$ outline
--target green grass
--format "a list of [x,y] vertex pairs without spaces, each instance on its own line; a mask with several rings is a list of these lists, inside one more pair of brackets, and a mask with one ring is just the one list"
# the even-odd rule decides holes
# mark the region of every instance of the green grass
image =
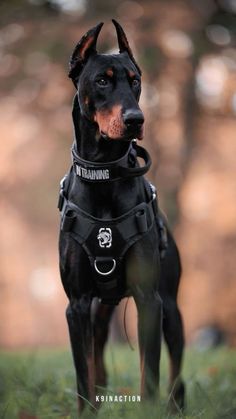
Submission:
[[[0,419],[41,419],[52,418],[63,419],[77,419],[75,379],[71,356],[69,351],[56,350],[42,350],[37,352],[21,353],[9,353],[1,352],[0,357]],[[199,352],[188,349],[185,356],[183,375],[186,383],[187,391],[187,406],[184,414],[180,414],[176,417],[188,419],[196,418],[213,419],[236,419],[236,352],[224,347],[215,350]],[[109,372],[109,382],[107,394],[139,394],[139,369],[138,350],[131,351],[127,345],[109,345],[106,352],[106,360]],[[168,396],[166,390],[167,386],[168,364],[166,354],[163,350],[161,365],[161,395],[157,406],[142,403],[103,403],[96,417],[91,411],[84,413],[83,418],[114,419],[153,419],[169,419],[173,417],[166,408]]]

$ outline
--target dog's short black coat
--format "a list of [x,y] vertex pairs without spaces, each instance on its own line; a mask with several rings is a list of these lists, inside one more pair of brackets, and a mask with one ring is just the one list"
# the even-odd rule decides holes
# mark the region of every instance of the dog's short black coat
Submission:
[[[112,55],[98,54],[96,50],[96,43],[102,24],[98,25],[81,38],[71,57],[69,76],[76,87],[77,93],[74,103],[73,112],[76,150],[81,158],[94,162],[111,162],[123,156],[127,151],[131,140],[135,138],[139,140],[143,139],[143,128],[144,118],[138,104],[141,91],[141,72],[134,58],[123,30],[117,22],[113,21],[116,28],[120,52]],[[180,372],[184,342],[181,317],[176,301],[181,269],[178,251],[172,236],[167,227],[168,245],[164,259],[160,259],[160,231],[155,223],[152,229],[132,246],[128,250],[124,258],[124,296],[133,295],[138,313],[138,328],[141,374],[141,395],[143,399],[155,397],[158,389],[161,334],[163,330],[170,357],[170,387],[172,406],[182,409],[184,405],[184,385],[180,377]],[[68,232],[61,231],[59,247],[60,255],[60,270],[63,285],[69,300],[69,305],[66,312],[77,380],[79,411],[83,409],[87,400],[96,407],[95,394],[99,391],[97,386],[106,386],[106,374],[103,357],[105,344],[108,336],[108,328],[114,306],[98,303],[93,322],[91,318],[91,304],[96,292],[91,265],[85,251]],[[120,216],[142,202],[147,201],[146,182],[143,176],[129,177],[111,182],[84,182],[72,169],[67,194],[70,201],[92,216],[99,218],[113,219]]]

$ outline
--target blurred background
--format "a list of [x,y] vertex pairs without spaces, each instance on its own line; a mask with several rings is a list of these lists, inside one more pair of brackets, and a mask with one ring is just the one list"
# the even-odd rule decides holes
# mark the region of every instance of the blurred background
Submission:
[[[0,348],[31,348],[46,346],[63,346],[68,344],[67,328],[64,313],[67,302],[59,279],[57,250],[59,215],[56,207],[60,179],[69,168],[72,137],[71,104],[75,89],[67,77],[69,57],[75,44],[88,29],[100,21],[106,21],[97,45],[100,52],[117,50],[117,43],[111,18],[115,18],[123,25],[137,60],[143,71],[143,87],[141,104],[146,120],[144,145],[151,154],[153,162],[148,178],[157,186],[160,204],[168,217],[181,252],[183,272],[179,301],[183,316],[187,342],[192,343],[204,339],[222,340],[231,347],[236,345],[236,123],[236,0],[148,0],[142,1],[102,0],[2,0],[0,6],[0,134],[0,172],[1,194],[0,221],[0,291],[1,295],[0,316]],[[119,306],[113,319],[112,338],[119,340],[124,339],[124,301]],[[126,320],[128,334],[131,341],[136,341],[136,311],[131,299],[128,304]]]

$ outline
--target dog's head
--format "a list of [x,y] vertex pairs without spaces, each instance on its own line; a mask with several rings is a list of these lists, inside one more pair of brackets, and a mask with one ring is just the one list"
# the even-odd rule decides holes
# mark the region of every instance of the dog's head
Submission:
[[117,34],[119,47],[119,54],[97,54],[96,47],[97,38],[104,23],[101,23],[87,32],[76,46],[71,57],[69,76],[72,80],[78,92],[78,98],[81,114],[91,121],[97,124],[101,136],[108,139],[119,140],[130,140],[136,138],[141,140],[143,137],[143,129],[144,119],[143,114],[139,107],[138,103],[141,91],[141,72],[134,58],[125,34],[121,26],[113,19]]

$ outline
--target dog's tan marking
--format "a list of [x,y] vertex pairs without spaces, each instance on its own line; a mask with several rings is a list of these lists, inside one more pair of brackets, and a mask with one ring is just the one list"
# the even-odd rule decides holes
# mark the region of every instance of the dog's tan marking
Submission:
[[94,119],[97,124],[98,124],[100,133],[102,133],[106,134],[109,138],[113,139],[117,139],[122,138],[125,128],[122,117],[122,109],[121,105],[118,104],[113,106],[111,110],[96,111]]
[[135,76],[135,74],[131,69],[128,73],[130,78],[134,78]]
[[106,73],[108,77],[113,77],[114,73],[112,69],[110,68],[108,69],[107,69]]

